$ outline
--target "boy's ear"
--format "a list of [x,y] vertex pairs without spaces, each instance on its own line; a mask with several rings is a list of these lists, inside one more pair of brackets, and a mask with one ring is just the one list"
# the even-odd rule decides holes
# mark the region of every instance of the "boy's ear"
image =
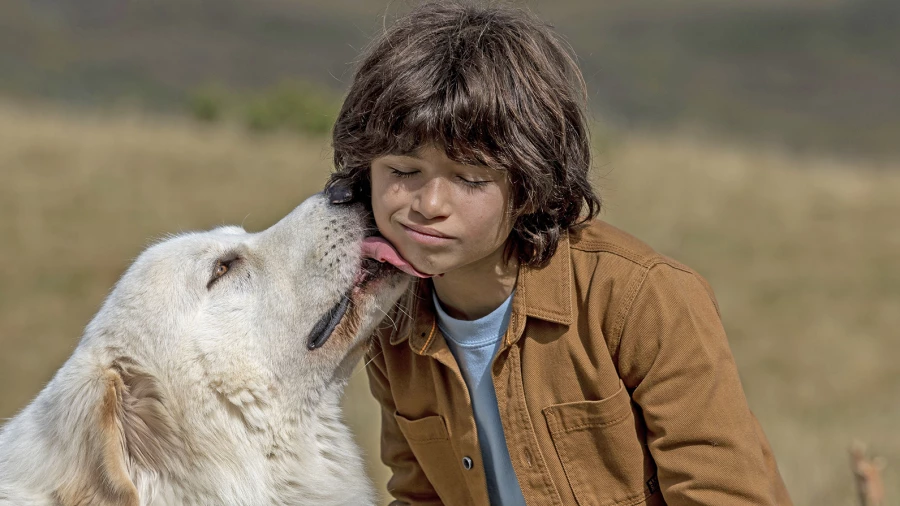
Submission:
[[92,505],[103,506],[139,506],[141,502],[134,480],[136,473],[162,471],[168,456],[179,444],[175,431],[175,425],[167,409],[157,380],[130,360],[120,359],[105,370],[102,378],[103,392],[96,407],[96,426],[86,428],[83,462],[89,463],[92,468],[79,470],[74,479],[55,491],[54,496],[60,506]]

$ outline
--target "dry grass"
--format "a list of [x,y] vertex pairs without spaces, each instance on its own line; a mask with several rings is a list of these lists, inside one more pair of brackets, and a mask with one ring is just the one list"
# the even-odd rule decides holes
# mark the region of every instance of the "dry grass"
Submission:
[[[864,440],[890,464],[884,473],[888,501],[900,499],[900,402],[900,368],[896,367],[900,338],[900,167],[799,157],[782,152],[699,141],[690,135],[629,135],[611,144],[602,168],[608,219],[699,270],[715,287],[751,405],[770,437],[789,489],[798,505],[845,505],[854,502],[854,480],[847,466],[846,450],[853,437]],[[265,228],[322,185],[328,166],[327,141],[275,135],[256,137],[228,127],[201,127],[184,120],[62,112],[2,105],[0,109],[0,332],[0,416],[9,417],[31,399],[72,350],[81,331],[123,269],[148,242],[167,233],[241,222],[251,231]],[[348,418],[370,456],[378,481],[387,475],[377,463],[378,418],[362,374],[357,374],[347,393]]]

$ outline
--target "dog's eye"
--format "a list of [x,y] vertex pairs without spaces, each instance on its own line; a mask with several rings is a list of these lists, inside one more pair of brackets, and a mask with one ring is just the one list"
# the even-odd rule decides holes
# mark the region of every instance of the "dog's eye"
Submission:
[[228,270],[229,269],[229,265],[221,262],[217,265],[216,269],[214,273],[215,277],[220,277],[225,274]]
[[238,258],[234,258],[227,260],[220,260],[216,263],[211,276],[207,284],[208,289],[219,279],[223,277],[224,275],[230,271],[234,263],[234,262],[238,261]]

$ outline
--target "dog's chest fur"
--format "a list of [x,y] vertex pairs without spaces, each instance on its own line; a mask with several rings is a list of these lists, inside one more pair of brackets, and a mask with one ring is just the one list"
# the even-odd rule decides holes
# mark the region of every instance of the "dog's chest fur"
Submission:
[[283,404],[294,401],[268,395],[270,389],[218,392],[220,396],[229,399],[233,410],[198,410],[209,413],[204,424],[192,424],[203,429],[203,434],[193,434],[189,437],[194,442],[181,466],[185,466],[184,475],[191,476],[191,483],[185,483],[178,479],[161,480],[149,506],[200,505],[216,504],[239,505],[356,505],[374,503],[374,495],[357,448],[348,429],[342,422],[339,407],[339,393],[329,393],[316,401],[314,410],[292,405],[290,410]]

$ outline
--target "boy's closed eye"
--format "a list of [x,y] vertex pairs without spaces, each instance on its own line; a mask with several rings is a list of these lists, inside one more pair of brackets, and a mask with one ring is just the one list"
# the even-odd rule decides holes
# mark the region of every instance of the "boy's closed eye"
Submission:
[[414,170],[410,170],[404,171],[393,167],[389,167],[391,174],[396,177],[401,178],[409,178],[420,171]]
[[492,182],[491,180],[473,180],[467,179],[462,176],[458,176],[458,179],[464,184],[473,188],[482,188]]
[[[455,179],[461,183],[473,188],[481,188],[493,182],[493,180],[473,175],[456,175]],[[419,173],[421,171],[415,169],[403,170],[393,167],[388,167],[392,176],[402,179],[410,178]]]

